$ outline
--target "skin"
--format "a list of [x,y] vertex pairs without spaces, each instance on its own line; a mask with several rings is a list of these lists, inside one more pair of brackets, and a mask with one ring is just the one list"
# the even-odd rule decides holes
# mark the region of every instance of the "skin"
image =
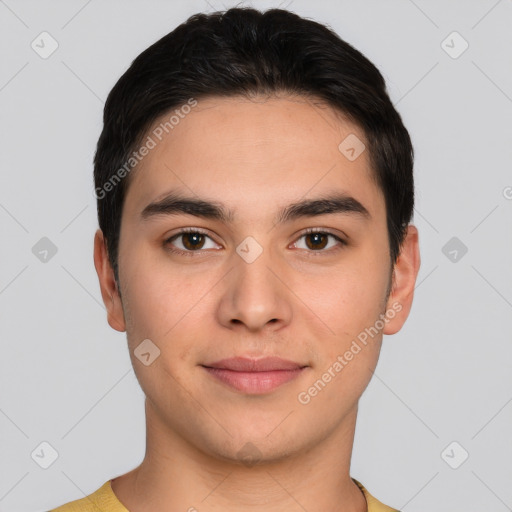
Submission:
[[[383,194],[371,178],[368,150],[350,162],[337,147],[350,132],[364,141],[364,133],[331,109],[301,97],[285,96],[255,99],[210,97],[199,101],[197,106],[147,155],[132,174],[123,209],[119,248],[120,299],[100,229],[95,236],[94,259],[110,327],[126,333],[133,367],[146,397],[147,448],[141,465],[111,482],[115,495],[131,512],[180,510],[217,511],[367,511],[365,498],[349,475],[358,401],[370,380],[378,360],[383,335],[399,332],[409,313],[420,262],[417,228],[410,224],[392,277]],[[233,356],[261,357],[275,355],[309,366],[298,378],[265,395],[247,395],[217,382],[199,365]],[[162,215],[142,221],[140,214],[145,205],[173,190],[219,202],[236,213],[233,224],[186,215]],[[303,198],[315,198],[334,191],[346,192],[366,206],[372,218],[345,213],[310,217],[273,225],[278,209]],[[395,304],[402,308],[307,405],[297,400],[299,392],[308,390],[349,347],[357,336]],[[208,233],[202,249],[189,256],[170,253],[170,247],[186,250],[186,234],[165,245],[168,238],[185,227],[200,228]],[[263,253],[250,265],[240,257],[235,248],[249,235],[261,245]],[[138,345],[148,337],[162,351],[150,366],[145,366],[133,354]],[[346,247],[330,236],[320,249],[315,249],[304,229],[318,227],[348,240]],[[258,465],[244,464],[239,451],[249,442],[257,448]],[[393,276],[393,292],[385,296]]]

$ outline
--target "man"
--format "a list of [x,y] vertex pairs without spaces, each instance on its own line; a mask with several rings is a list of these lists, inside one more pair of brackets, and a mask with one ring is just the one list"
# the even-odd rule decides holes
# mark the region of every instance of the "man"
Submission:
[[89,511],[242,511],[374,512],[395,510],[376,500],[362,484],[349,476],[358,402],[377,364],[383,335],[399,332],[409,313],[420,262],[417,230],[410,222],[414,203],[413,154],[410,138],[387,94],[383,78],[373,64],[326,27],[283,10],[231,9],[220,13],[195,15],[138,56],[110,93],[104,109],[104,125],[95,156],[95,182],[100,227],[95,236],[94,259],[110,327],[127,334],[131,360],[146,398],[147,445],[145,458],[138,467],[107,482],[90,496],[55,509],[60,512]]

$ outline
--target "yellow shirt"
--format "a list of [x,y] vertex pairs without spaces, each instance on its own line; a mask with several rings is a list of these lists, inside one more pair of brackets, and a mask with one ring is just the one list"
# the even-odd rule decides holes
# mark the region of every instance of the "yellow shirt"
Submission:
[[[71,502],[50,511],[51,512],[129,512],[127,508],[120,502],[114,493],[111,486],[111,480],[109,480],[93,493],[86,497]],[[398,512],[398,511],[383,504],[371,495],[361,483],[354,479],[353,480],[362,491],[366,499],[368,507],[367,512]]]

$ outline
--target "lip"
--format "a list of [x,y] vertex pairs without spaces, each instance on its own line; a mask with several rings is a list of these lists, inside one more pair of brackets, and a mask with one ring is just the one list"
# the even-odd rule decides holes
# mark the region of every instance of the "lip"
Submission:
[[298,377],[308,367],[298,363],[276,357],[268,357],[260,359],[255,359],[240,357],[235,357],[218,361],[205,365],[201,365],[211,376],[229,386],[230,387],[248,394],[262,394],[269,393],[284,384]]

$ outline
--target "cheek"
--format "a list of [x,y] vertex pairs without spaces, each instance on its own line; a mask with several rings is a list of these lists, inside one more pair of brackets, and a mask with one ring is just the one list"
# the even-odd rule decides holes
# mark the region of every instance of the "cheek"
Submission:
[[359,253],[352,264],[347,260],[346,265],[340,266],[321,276],[307,277],[300,281],[300,291],[296,294],[303,299],[313,313],[324,322],[323,328],[333,337],[340,337],[344,338],[348,335],[356,335],[362,329],[374,324],[385,305],[384,301],[389,277],[389,273],[382,264]]
[[[185,304],[180,294],[170,295],[166,284],[161,279],[153,281],[141,273],[132,283],[126,307],[130,320],[127,324],[126,335],[132,364],[141,388],[147,396],[153,399],[160,396],[160,400],[171,400],[172,403],[163,404],[164,409],[175,407],[177,398],[183,385],[179,385],[183,379],[182,372],[188,352],[191,348],[190,341],[182,334],[191,328],[187,312],[190,308]],[[163,389],[168,389],[170,393],[162,393]],[[145,359],[144,353],[149,353],[149,357]]]
[[[317,333],[316,344],[321,347],[317,360],[317,371],[320,375],[329,370],[337,376],[332,379],[332,389],[350,389],[362,391],[366,386],[377,363],[381,344],[383,327],[381,317],[385,310],[385,298],[389,276],[388,264],[382,249],[378,253],[366,248],[346,258],[345,264],[334,269],[327,276],[317,276],[297,295],[307,297],[306,302],[317,318],[315,320],[322,330]],[[323,322],[318,322],[319,317]],[[337,400],[333,395],[332,400]]]
[[[205,318],[210,318],[213,306],[209,292],[215,283],[215,276],[205,278],[203,273],[194,277],[175,269],[171,269],[169,264],[155,259],[150,261],[138,258],[137,265],[125,266],[125,279],[127,279],[127,287],[124,299],[128,344],[132,355],[142,341],[149,338],[161,351],[157,362],[160,371],[154,374],[141,373],[142,378],[158,379],[165,378],[164,369],[176,376],[187,363],[193,352],[198,350],[208,339],[209,330],[202,326],[206,325]],[[133,359],[134,366],[140,366],[137,360]]]
[[158,250],[145,248],[141,241],[134,240],[130,250],[124,253],[125,257],[120,262],[120,276],[122,284],[123,302],[126,310],[129,314],[128,324],[132,333],[140,337],[158,340],[163,337],[186,312],[186,302],[185,297],[187,293],[185,283],[179,272],[171,271],[169,266]]

